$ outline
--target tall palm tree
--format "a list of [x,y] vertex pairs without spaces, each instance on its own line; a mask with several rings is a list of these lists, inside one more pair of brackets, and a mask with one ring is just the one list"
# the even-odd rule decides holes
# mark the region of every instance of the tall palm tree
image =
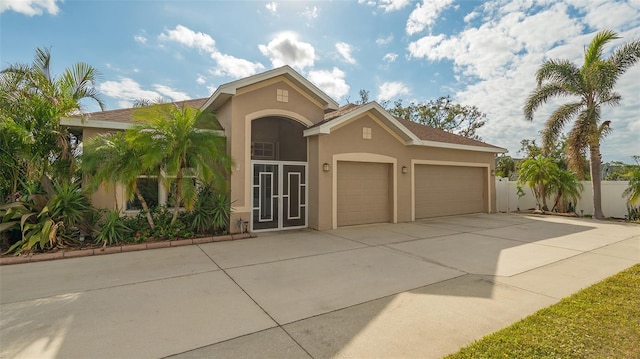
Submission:
[[141,153],[136,152],[138,146],[133,146],[127,141],[124,131],[115,133],[98,135],[88,140],[84,146],[81,164],[83,171],[89,179],[89,187],[92,191],[104,184],[124,184],[126,199],[131,200],[135,196],[141,204],[151,230],[155,229],[155,224],[150,212],[148,204],[138,187],[138,179],[140,175],[158,173],[159,169],[152,167],[146,167],[141,160]]
[[608,58],[603,58],[604,48],[610,42],[620,38],[614,31],[604,30],[597,33],[585,51],[584,64],[580,67],[564,59],[546,60],[536,72],[537,87],[528,97],[524,106],[524,115],[527,120],[532,121],[534,113],[538,108],[554,97],[573,97],[574,101],[564,104],[554,111],[546,123],[543,132],[543,147],[548,148],[558,137],[569,122],[574,121],[568,136],[568,147],[567,152],[571,168],[579,172],[580,157],[589,151],[591,179],[593,184],[594,218],[600,219],[604,217],[601,206],[601,162],[600,143],[602,138],[611,131],[610,121],[602,121],[602,106],[619,104],[621,97],[614,89],[618,78],[640,59],[640,40],[635,40],[618,47]]
[[559,170],[557,165],[552,158],[539,155],[533,158],[528,158],[521,162],[519,173],[519,183],[528,185],[532,190],[536,199],[536,209],[540,209],[548,211],[548,207],[546,201],[548,193],[550,189],[550,183],[556,175]]
[[29,134],[22,145],[17,147],[16,157],[22,159],[23,165],[29,167],[28,173],[38,177],[43,187],[51,196],[54,192],[50,177],[52,168],[61,163],[68,169],[64,174],[58,173],[63,181],[72,177],[74,162],[67,130],[60,125],[60,118],[82,112],[81,100],[88,98],[95,101],[104,110],[104,105],[94,85],[100,73],[93,67],[81,61],[65,69],[60,77],[54,76],[51,71],[51,55],[48,49],[37,48],[33,62],[29,64],[12,64],[0,72],[0,117],[4,121],[10,120]]
[[226,143],[224,138],[215,131],[199,129],[196,125],[209,116],[196,109],[185,106],[179,107],[174,104],[160,104],[138,108],[134,113],[134,118],[142,122],[126,133],[127,142],[135,146],[140,152],[142,161],[147,167],[162,166],[160,176],[170,189],[170,183],[175,183],[175,199],[172,223],[177,220],[179,209],[181,205],[188,210],[192,209],[195,199],[195,189],[194,178],[203,183],[214,183],[218,189],[226,182],[226,178],[231,166],[231,158],[226,152]]

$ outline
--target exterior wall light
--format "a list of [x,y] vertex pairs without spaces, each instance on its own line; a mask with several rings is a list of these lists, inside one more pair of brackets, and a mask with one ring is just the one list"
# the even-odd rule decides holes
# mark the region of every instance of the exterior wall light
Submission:
[[408,173],[408,169],[407,166],[403,166],[401,169],[401,172],[404,174]]
[[329,172],[330,168],[330,165],[328,163],[324,163],[323,166],[323,171],[325,172]]

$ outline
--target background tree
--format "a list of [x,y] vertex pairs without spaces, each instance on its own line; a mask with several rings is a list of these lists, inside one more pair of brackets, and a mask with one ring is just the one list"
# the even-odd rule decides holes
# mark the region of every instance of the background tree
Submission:
[[510,179],[516,175],[516,164],[514,160],[511,156],[503,155],[498,157],[496,168],[496,176],[510,178]]
[[627,178],[629,182],[628,186],[623,193],[623,197],[628,197],[628,205],[633,206],[640,202],[640,156],[632,156],[635,161],[637,165],[630,168],[628,173],[624,176]]
[[95,88],[95,82],[99,75],[98,71],[88,64],[79,62],[64,70],[61,76],[57,77],[50,72],[51,55],[48,49],[37,48],[33,62],[29,64],[12,64],[0,72],[0,141],[2,141],[3,157],[2,177],[12,179],[5,182],[11,185],[11,190],[17,190],[18,177],[28,181],[39,181],[42,188],[51,198],[55,193],[52,178],[59,182],[68,182],[74,178],[75,164],[73,153],[74,145],[73,137],[60,123],[61,117],[82,113],[81,100],[86,99],[95,100],[102,110],[104,105]]
[[568,123],[573,120],[573,126],[568,135],[567,151],[570,167],[579,173],[580,160],[588,150],[589,156],[591,177],[593,185],[594,217],[601,220],[604,216],[601,206],[601,180],[600,176],[601,164],[600,142],[611,130],[610,121],[602,121],[602,105],[616,105],[621,101],[621,97],[614,89],[618,78],[640,59],[640,40],[634,40],[619,47],[607,58],[603,58],[604,48],[611,41],[619,38],[614,31],[604,30],[597,33],[585,51],[583,65],[579,67],[565,59],[554,59],[543,62],[536,74],[537,87],[528,97],[524,106],[525,119],[532,121],[534,112],[553,97],[568,97],[577,99],[565,104],[556,109],[547,121],[543,133],[543,148],[554,142]]
[[403,119],[412,121],[477,140],[481,140],[481,137],[477,134],[477,130],[486,124],[486,114],[482,113],[476,106],[461,105],[453,102],[448,95],[426,102],[417,104],[413,102],[406,106],[404,106],[401,100],[396,101],[393,107],[387,110],[392,114]]

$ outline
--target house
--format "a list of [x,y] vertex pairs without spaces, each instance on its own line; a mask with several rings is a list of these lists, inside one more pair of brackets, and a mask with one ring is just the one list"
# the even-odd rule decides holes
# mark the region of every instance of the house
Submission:
[[[235,163],[230,176],[230,193],[233,204],[231,232],[242,231],[240,223],[247,222],[250,231],[273,230],[308,227],[323,230],[352,225],[388,222],[407,222],[422,218],[479,212],[490,213],[495,211],[495,156],[505,149],[394,117],[378,104],[373,102],[361,105],[348,104],[343,107],[290,67],[284,66],[222,85],[208,98],[185,101],[178,104],[214,112],[227,141],[227,148]],[[87,120],[67,119],[65,125],[81,128],[85,138],[107,131],[126,129],[132,125],[131,108],[90,114]],[[123,189],[114,192],[104,190],[94,194],[94,205],[112,208],[122,201]],[[160,190],[158,202],[166,201],[166,191]]]

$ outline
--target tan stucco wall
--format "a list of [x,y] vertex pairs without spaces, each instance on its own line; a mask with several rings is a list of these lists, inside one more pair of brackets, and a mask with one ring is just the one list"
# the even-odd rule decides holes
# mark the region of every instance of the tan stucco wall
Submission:
[[[395,161],[397,201],[397,222],[407,222],[412,220],[412,161],[434,161],[451,164],[456,163],[468,163],[489,166],[489,171],[494,169],[494,154],[490,153],[451,149],[447,149],[419,146],[407,146],[403,143],[380,121],[367,114],[333,129],[331,134],[315,136],[310,139],[310,155],[312,159],[317,151],[317,160],[315,164],[309,163],[310,173],[314,170],[319,171],[323,163],[331,163],[331,173],[319,173],[316,187],[313,183],[314,179],[310,179],[310,207],[315,207],[312,201],[317,199],[317,208],[310,212],[309,226],[321,230],[334,228],[334,214],[335,208],[332,197],[336,165],[336,158],[350,157],[345,154],[351,154],[354,159],[369,157],[371,161],[376,161],[376,155],[384,162]],[[489,181],[488,190],[491,212],[495,212],[495,185],[493,180]],[[371,128],[372,139],[362,139],[363,127]],[[401,173],[403,165],[408,168],[408,174]]]
[[[123,209],[124,205],[124,188],[120,185],[109,184],[100,186],[98,190],[91,195],[91,202],[95,208],[114,209]],[[85,141],[100,134],[105,134],[115,131],[113,130],[94,128],[83,128],[83,141]]]
[[[266,117],[274,117],[287,118],[302,123],[307,127],[324,120],[324,110],[321,104],[308,95],[285,77],[281,76],[239,89],[236,94],[217,111],[217,118],[225,130],[229,151],[235,163],[231,176],[231,198],[233,210],[231,218],[231,231],[236,233],[239,229],[236,224],[239,219],[251,221],[251,199],[250,195],[251,183],[250,151],[251,141],[251,124],[253,120]],[[276,97],[278,89],[288,91],[288,102],[279,102]]]

